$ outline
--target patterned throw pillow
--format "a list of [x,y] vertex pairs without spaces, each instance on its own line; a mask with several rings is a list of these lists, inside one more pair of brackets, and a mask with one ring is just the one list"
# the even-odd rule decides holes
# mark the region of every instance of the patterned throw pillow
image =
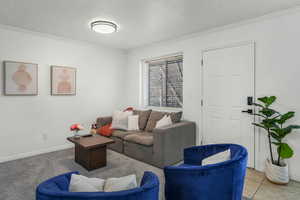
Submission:
[[151,109],[149,110],[134,110],[133,113],[134,115],[138,115],[139,117],[139,128],[140,130],[144,130],[146,126],[150,115],[152,110]]
[[158,128],[170,125],[172,124],[172,121],[170,115],[164,115],[164,116],[161,120],[157,121],[155,128]]
[[145,131],[149,132],[153,132],[151,131],[155,128],[157,121],[158,121],[164,117],[164,115],[168,114],[165,112],[156,111],[152,111],[150,115],[149,119],[147,123],[147,125],[145,129]]
[[183,112],[181,111],[179,112],[173,112],[168,114],[172,117],[171,118],[173,123],[177,123],[181,121],[182,115]]
[[150,132],[152,132],[156,125],[156,123],[164,117],[164,115],[170,115],[171,119],[173,123],[177,123],[180,122],[182,116],[182,112],[172,112],[172,113],[156,111],[152,111],[151,113],[145,129],[145,131]]

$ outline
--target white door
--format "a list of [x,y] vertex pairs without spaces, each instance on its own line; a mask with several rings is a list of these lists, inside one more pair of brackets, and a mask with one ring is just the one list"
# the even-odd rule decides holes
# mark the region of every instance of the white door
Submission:
[[252,106],[248,105],[248,97],[254,97],[254,43],[248,43],[235,46],[205,51],[203,53],[203,65],[202,69],[203,81],[203,88],[202,124],[203,144],[216,143],[233,143],[240,144],[246,147],[249,153],[248,162],[248,167],[254,167],[254,128],[251,123],[254,121],[254,117],[242,111],[253,109]]

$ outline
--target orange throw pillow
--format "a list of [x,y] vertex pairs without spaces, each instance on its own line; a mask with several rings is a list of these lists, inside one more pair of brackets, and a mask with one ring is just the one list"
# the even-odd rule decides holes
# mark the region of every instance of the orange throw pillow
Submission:
[[112,123],[108,124],[104,126],[103,126],[97,130],[97,133],[103,136],[107,136],[108,137],[112,135],[113,129],[111,128],[112,124],[110,124]]
[[128,111],[133,111],[135,109],[132,107],[127,107],[127,108],[123,110],[123,112]]

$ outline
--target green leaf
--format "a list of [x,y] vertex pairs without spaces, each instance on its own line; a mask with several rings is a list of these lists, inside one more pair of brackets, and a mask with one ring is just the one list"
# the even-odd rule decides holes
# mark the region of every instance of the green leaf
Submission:
[[256,103],[251,104],[258,107],[264,108],[264,106],[260,104]]
[[286,135],[290,133],[291,133],[292,129],[289,127],[285,127],[287,128],[283,128],[283,132],[285,136]]
[[264,108],[259,111],[259,112],[268,117],[270,117],[276,113],[278,112],[274,110],[269,108]]
[[276,119],[282,115],[277,112],[278,115],[272,118],[272,119]]
[[251,114],[257,116],[264,118],[265,118],[267,117],[261,114],[255,113]]
[[269,129],[261,124],[255,123],[251,123],[254,125],[264,129],[266,130]]
[[268,128],[277,128],[278,126],[276,124],[276,120],[272,118],[270,119],[267,118],[267,119],[262,120],[261,124],[265,127]]
[[289,112],[288,112],[282,115],[281,116],[277,121],[277,123],[282,124],[286,122],[287,120],[293,117],[294,117],[295,113],[296,112],[291,111]]
[[281,136],[273,132],[270,132],[271,137],[280,142],[282,139],[283,138],[279,137]]
[[287,127],[286,128],[296,129],[300,129],[300,126],[298,125],[290,125]]
[[272,103],[274,103],[276,99],[276,96],[269,96],[271,97],[266,96],[264,97],[259,98],[257,99],[265,104],[265,107],[269,107]]
[[265,104],[267,103],[268,99],[268,97],[266,96],[264,97],[262,97],[258,98],[258,100]]
[[274,131],[276,134],[281,135],[283,134],[283,130],[280,128],[272,128],[271,131]]
[[282,145],[278,146],[277,151],[281,158],[285,159],[290,158],[292,157],[294,153],[291,147],[286,143],[282,143],[280,144]]
[[271,131],[274,131],[280,138],[284,138],[287,134],[291,133],[292,129],[288,127],[284,128],[272,128]]
[[272,142],[273,144],[278,146],[279,145],[282,143],[278,142]]

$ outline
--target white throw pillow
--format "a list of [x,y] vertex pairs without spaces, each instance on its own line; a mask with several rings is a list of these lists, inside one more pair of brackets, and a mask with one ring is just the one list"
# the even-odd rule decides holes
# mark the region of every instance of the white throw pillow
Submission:
[[172,124],[172,121],[170,116],[164,115],[164,117],[158,121],[157,122],[155,128],[157,128],[170,125]]
[[231,159],[231,153],[229,148],[228,150],[221,152],[218,153],[208,157],[202,160],[202,166],[212,164],[214,164],[227,161]]
[[139,130],[139,115],[131,115],[133,116],[129,116],[128,119],[128,129],[126,130]]
[[129,175],[124,177],[116,178],[108,178],[105,183],[104,190],[104,192],[112,192],[126,190],[132,189],[137,187],[136,175],[132,174],[134,175]]
[[112,125],[112,129],[116,129],[127,130],[128,128],[128,117],[134,114],[133,113],[132,111],[115,111],[113,114]]
[[69,191],[72,192],[103,192],[105,181],[105,180],[98,178],[89,178],[81,175],[73,174],[72,174],[69,186]]

